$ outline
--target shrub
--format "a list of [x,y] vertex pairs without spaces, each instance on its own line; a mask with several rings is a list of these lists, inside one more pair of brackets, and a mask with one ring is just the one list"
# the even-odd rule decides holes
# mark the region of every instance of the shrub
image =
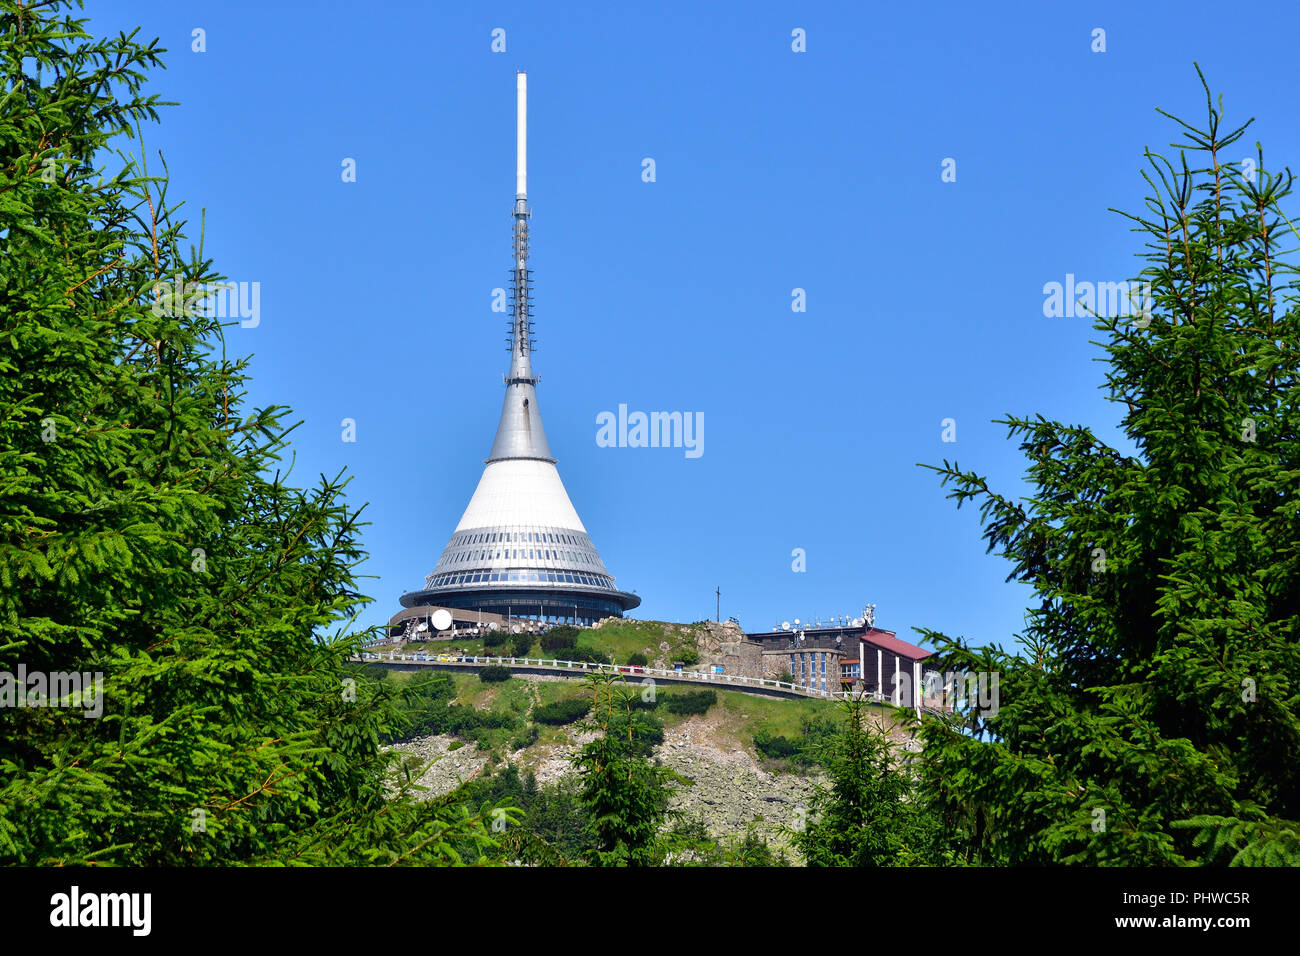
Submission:
[[511,677],[511,673],[510,668],[504,665],[489,665],[483,667],[479,673],[480,680],[485,683],[496,682],[501,682],[507,680]]
[[565,625],[551,629],[542,635],[541,640],[542,649],[550,652],[562,648],[575,646],[581,634],[577,628]]
[[666,708],[670,713],[682,715],[705,714],[717,701],[717,692],[711,689],[671,694],[665,697]]
[[612,663],[608,653],[592,649],[569,647],[561,647],[548,652],[547,659],[552,658],[565,661],[605,664]]
[[520,719],[507,711],[481,711],[471,707],[457,707],[452,709],[467,715],[467,723],[472,722],[473,726],[491,729],[515,729],[520,726]]
[[455,684],[450,674],[424,670],[414,674],[402,692],[406,701],[418,706],[425,704],[429,701],[448,701],[455,696]]
[[627,663],[630,666],[648,666],[649,661],[646,655],[641,652],[633,652],[628,656]]
[[798,743],[784,736],[775,736],[764,729],[760,729],[753,737],[756,750],[765,757],[772,759],[789,759],[799,752],[800,748]]
[[695,665],[700,662],[700,655],[698,649],[692,645],[688,645],[677,649],[675,660],[679,661],[688,666]]
[[538,741],[539,735],[537,725],[530,725],[511,740],[511,746],[512,750],[520,750],[530,746]]
[[483,639],[484,648],[500,648],[507,642],[509,635],[506,631],[499,630],[487,632]]
[[418,675],[402,690],[398,691],[403,718],[401,727],[383,736],[385,743],[433,734],[453,734],[468,736],[479,727],[516,729],[520,723],[516,716],[506,711],[481,711],[472,707],[451,706],[450,701],[454,694],[454,683],[448,674],[439,674],[426,677]]
[[459,740],[454,740],[449,744],[448,748],[448,752],[457,750],[464,746],[464,742]]
[[513,637],[510,642],[509,651],[510,656],[517,658],[524,658],[528,656],[534,643],[534,636],[530,634],[520,634]]
[[764,729],[754,734],[755,748],[765,757],[776,760],[790,760],[795,766],[803,768],[823,763],[826,749],[840,735],[840,725],[833,717],[821,715],[805,715],[802,719],[798,736],[794,738],[773,735]]
[[533,714],[533,718],[536,722],[551,725],[561,725],[571,723],[585,716],[590,711],[591,705],[589,701],[579,698],[568,698],[559,700],[536,707]]
[[841,734],[841,725],[832,716],[819,716],[805,715],[801,721],[800,738],[801,763],[818,763],[822,761],[823,749]]
[[612,659],[608,653],[594,648],[579,647],[573,652],[577,655],[568,659],[575,661],[603,664],[612,664]]

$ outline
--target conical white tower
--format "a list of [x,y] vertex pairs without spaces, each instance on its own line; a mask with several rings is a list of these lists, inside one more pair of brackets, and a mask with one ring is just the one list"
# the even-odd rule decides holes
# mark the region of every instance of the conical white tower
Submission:
[[511,357],[502,412],[493,445],[480,481],[424,589],[401,596],[403,607],[434,605],[549,620],[590,622],[638,607],[641,598],[617,589],[568,497],[547,442],[536,395],[537,378],[532,369],[531,273],[527,266],[529,216],[526,183],[526,73],[517,73],[517,181],[515,202],[510,334]]

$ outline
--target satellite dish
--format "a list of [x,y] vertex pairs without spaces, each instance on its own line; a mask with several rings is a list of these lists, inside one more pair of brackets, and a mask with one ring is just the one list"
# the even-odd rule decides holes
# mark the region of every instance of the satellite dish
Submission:
[[447,609],[438,609],[432,614],[431,618],[434,628],[440,631],[445,630],[452,625],[452,615]]
[[862,618],[854,618],[852,624],[856,627],[865,625],[865,620]]
[[786,621],[782,623],[781,628],[784,631],[789,631],[791,626],[790,621]]
[[488,625],[488,630],[494,631],[498,630],[498,624],[495,622],[490,622]]
[[797,627],[798,627],[800,623],[800,619],[796,618],[795,618],[793,624]]
[[521,631],[521,627],[517,624],[511,625],[511,632],[518,635]]

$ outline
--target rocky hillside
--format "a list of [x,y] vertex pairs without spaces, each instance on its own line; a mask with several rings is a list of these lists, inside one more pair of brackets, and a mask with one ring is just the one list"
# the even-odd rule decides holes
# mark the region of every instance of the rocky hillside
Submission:
[[[787,843],[773,828],[782,824],[793,824],[807,805],[813,782],[822,775],[780,768],[740,744],[725,713],[692,717],[675,727],[665,728],[665,741],[655,749],[654,756],[679,776],[671,807],[701,821],[711,834],[721,837],[742,835],[750,825],[758,827],[775,847]],[[457,739],[446,734],[415,738],[393,746],[424,761],[432,761],[418,781],[430,797],[445,793],[478,774],[488,771],[493,754],[472,744],[456,747]],[[562,744],[535,744],[505,755],[523,772],[531,769],[541,785],[573,773],[568,759],[590,736],[572,728]]]

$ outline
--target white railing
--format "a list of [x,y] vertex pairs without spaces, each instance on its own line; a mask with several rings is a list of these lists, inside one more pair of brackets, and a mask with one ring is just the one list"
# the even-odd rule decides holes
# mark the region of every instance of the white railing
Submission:
[[[857,695],[849,691],[829,691],[771,679],[695,671],[672,670],[635,665],[622,665],[567,661],[551,658],[519,658],[499,656],[428,654],[413,655],[391,652],[386,655],[366,653],[352,660],[398,660],[417,664],[452,665],[471,667],[491,664],[552,669],[563,672],[614,672],[628,676],[658,676],[676,680],[700,681],[733,686],[775,689],[779,692],[821,699],[837,700],[861,697],[877,703],[891,703],[895,706],[912,707],[894,701],[893,695],[887,695],[877,691]],[[920,709],[929,712],[938,712],[942,709],[923,702]]]
[[[679,680],[701,681],[726,685],[770,688],[781,692],[828,699],[841,699],[851,697],[851,692],[823,690],[771,679],[697,671],[673,670],[635,665],[621,665],[570,661],[551,658],[521,658],[498,656],[471,656],[390,654],[385,657],[377,654],[363,659],[398,660],[416,663],[469,666],[496,665],[548,668],[556,670],[617,673],[630,676],[656,676]],[[885,696],[877,692],[868,696],[878,701],[885,701]]]

